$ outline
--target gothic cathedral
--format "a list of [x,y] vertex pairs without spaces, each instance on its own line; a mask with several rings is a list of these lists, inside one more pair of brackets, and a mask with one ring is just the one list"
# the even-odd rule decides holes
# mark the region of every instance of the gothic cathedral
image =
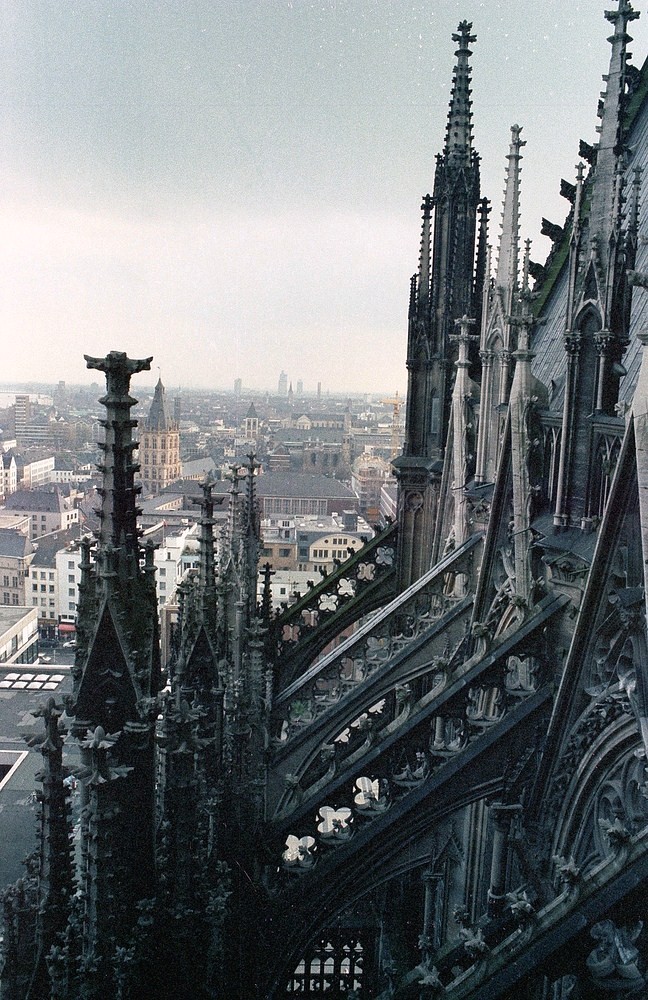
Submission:
[[[447,128],[430,195],[423,197],[419,265],[409,289],[407,427],[403,453],[393,461],[399,489],[398,518],[282,613],[271,612],[269,569],[257,601],[260,543],[255,457],[232,475],[227,529],[216,539],[211,482],[202,485],[199,568],[181,583],[168,661],[161,664],[152,549],[139,541],[132,378],[151,365],[116,352],[86,362],[106,375],[100,530],[84,541],[74,688],[67,704],[43,704],[39,845],[22,881],[5,893],[4,1000],[281,999],[324,995],[359,1000],[578,1000],[648,996],[648,656],[645,567],[648,563],[648,313],[648,72],[631,66],[628,28],[638,15],[627,0],[618,0],[609,21],[610,62],[599,107],[598,143],[581,145],[576,176],[562,183],[567,221],[543,224],[553,249],[542,266],[520,242],[522,128],[513,124],[506,161],[502,226],[493,260],[471,125],[471,23],[459,24]],[[66,778],[72,768],[83,790],[79,842],[72,842]],[[63,760],[64,741],[79,751]]]

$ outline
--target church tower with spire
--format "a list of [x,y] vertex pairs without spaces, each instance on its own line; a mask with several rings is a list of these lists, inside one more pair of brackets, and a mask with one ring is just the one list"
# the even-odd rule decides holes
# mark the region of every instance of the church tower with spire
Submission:
[[155,494],[160,492],[168,485],[181,477],[179,425],[172,414],[161,378],[157,382],[149,413],[142,426],[140,446],[141,481],[144,492]]
[[399,483],[398,517],[399,531],[399,587],[404,590],[430,567],[438,501],[450,416],[450,404],[455,351],[451,342],[455,321],[465,315],[474,317],[476,310],[474,290],[474,265],[477,212],[480,199],[479,158],[473,147],[469,47],[475,40],[470,22],[462,21],[452,38],[458,45],[443,153],[437,157],[433,195],[424,197],[421,245],[418,272],[411,280],[407,352],[408,390],[404,452],[393,464]]

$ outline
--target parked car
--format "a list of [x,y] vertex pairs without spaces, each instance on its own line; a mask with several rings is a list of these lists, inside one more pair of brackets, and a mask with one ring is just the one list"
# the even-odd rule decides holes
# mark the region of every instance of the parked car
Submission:
[[76,639],[72,639],[67,641],[66,641],[62,644],[64,649],[65,648],[72,648],[72,649],[76,648],[77,642],[76,644]]
[[39,640],[39,648],[56,648],[59,644],[59,640],[55,639],[44,638]]

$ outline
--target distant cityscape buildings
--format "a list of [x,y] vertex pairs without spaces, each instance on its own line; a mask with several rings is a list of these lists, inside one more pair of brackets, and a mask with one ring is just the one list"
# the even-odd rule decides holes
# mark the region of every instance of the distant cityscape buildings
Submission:
[[[139,464],[141,523],[146,539],[156,544],[157,596],[160,611],[175,607],[176,586],[195,561],[199,511],[195,502],[206,474],[221,483],[214,515],[220,531],[227,523],[232,469],[240,469],[250,451],[256,455],[263,558],[273,566],[272,599],[280,606],[304,592],[312,575],[330,571],[347,550],[395,515],[395,485],[389,471],[395,428],[389,399],[362,395],[329,398],[325,409],[318,395],[304,396],[303,379],[293,384],[285,371],[287,389],[283,396],[244,390],[243,378],[235,379],[233,392],[176,393],[170,400],[161,379],[136,405],[140,424],[134,460]],[[59,639],[75,628],[82,557],[79,540],[98,529],[99,442],[104,432],[97,418],[99,388],[82,389],[60,380],[50,394],[16,392],[0,415],[0,606],[35,609],[39,637],[47,642]],[[14,663],[35,656],[19,643],[11,655]],[[401,423],[395,432],[402,443]]]

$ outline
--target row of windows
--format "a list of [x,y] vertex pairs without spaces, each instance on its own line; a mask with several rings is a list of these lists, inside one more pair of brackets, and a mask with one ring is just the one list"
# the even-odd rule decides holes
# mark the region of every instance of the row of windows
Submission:
[[169,439],[153,437],[144,436],[141,441],[141,447],[156,447],[158,444],[167,443],[173,444],[173,439],[169,440]]
[[263,505],[263,516],[267,517],[279,515],[283,514],[288,515],[299,515],[306,514],[325,515],[327,512],[327,501],[310,498],[304,498],[300,499],[292,498],[264,498]]
[[[10,578],[8,575],[4,575],[3,580],[3,584],[6,588],[10,586]],[[14,576],[11,579],[11,585],[14,589],[18,587],[18,577]]]
[[[40,598],[40,606],[44,607],[47,606],[47,598]],[[37,606],[39,602],[39,597],[33,597],[32,602],[33,606]],[[52,598],[49,601],[49,607],[51,608],[55,607],[55,602]]]
[[[39,583],[32,583],[32,591],[37,592],[39,587]],[[44,593],[47,589],[48,585],[46,584],[40,584],[40,591]],[[55,586],[53,584],[49,584],[49,592],[54,594],[55,590]]]
[[3,594],[3,604],[6,605],[12,604],[13,605],[19,605],[18,594],[14,593],[10,595],[6,590]]

